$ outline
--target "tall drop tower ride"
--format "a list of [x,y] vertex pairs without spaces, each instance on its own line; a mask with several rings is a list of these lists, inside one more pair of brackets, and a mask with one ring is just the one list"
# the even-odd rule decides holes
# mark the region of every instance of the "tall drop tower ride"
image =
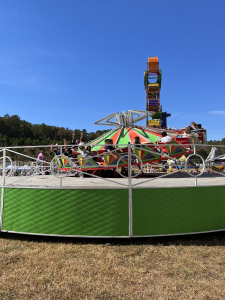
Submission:
[[167,127],[167,117],[171,116],[172,115],[165,113],[167,112],[162,112],[162,105],[160,105],[160,94],[162,78],[162,72],[160,68],[159,69],[159,64],[158,57],[152,57],[148,58],[147,66],[147,70],[145,70],[144,75],[144,84],[146,92],[146,110],[149,111],[156,113],[152,116],[152,120],[147,119],[147,126],[160,128]]

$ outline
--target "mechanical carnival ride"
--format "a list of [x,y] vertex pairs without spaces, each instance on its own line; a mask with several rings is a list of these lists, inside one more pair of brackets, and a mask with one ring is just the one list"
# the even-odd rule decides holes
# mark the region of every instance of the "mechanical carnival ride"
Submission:
[[[198,137],[182,137],[183,130],[173,130],[165,129],[167,126],[167,117],[172,115],[162,112],[162,106],[160,103],[160,93],[162,78],[162,72],[159,68],[159,64],[158,57],[152,57],[148,59],[146,71],[144,73],[144,84],[146,92],[146,111],[132,110],[120,113],[113,113],[95,122],[94,124],[115,127],[115,129],[110,130],[105,134],[90,143],[92,150],[92,155],[82,155],[81,151],[73,151],[73,155],[70,158],[64,155],[54,157],[51,164],[52,173],[60,177],[67,176],[72,173],[82,175],[82,172],[87,172],[92,174],[101,176],[103,171],[107,169],[112,169],[115,177],[115,170],[121,174],[120,168],[122,168],[122,176],[127,173],[128,161],[128,144],[132,144],[131,155],[131,162],[132,166],[138,166],[140,171],[146,164],[154,165],[162,162],[168,159],[177,160],[185,155],[189,155],[203,148],[203,144],[207,144],[206,134],[206,130],[202,128],[202,132],[198,133]],[[116,149],[110,152],[105,152],[105,140],[110,139],[112,143],[121,150]],[[169,144],[161,143],[162,135],[162,131],[166,131],[168,136],[173,137],[173,142]],[[140,126],[134,124],[146,118],[146,126]],[[135,137],[139,137],[141,145],[135,145]],[[137,175],[143,175],[142,170]],[[152,120],[148,120],[151,116]]]
[[[17,178],[5,178],[6,154],[13,149],[0,149],[3,153],[3,180],[0,188],[1,196],[0,219],[0,232],[55,236],[88,237],[125,237],[129,238],[187,234],[225,230],[224,214],[225,210],[225,201],[224,197],[225,187],[220,178],[205,175],[198,181],[195,177],[195,184],[185,176],[177,179],[169,174],[164,174],[158,178],[138,179],[130,178],[140,175],[144,166],[148,164],[152,165],[161,164],[165,161],[172,160],[178,161],[185,155],[189,157],[199,150],[203,148],[206,143],[206,129],[198,133],[198,137],[182,137],[182,130],[163,129],[163,116],[160,120],[161,105],[158,100],[158,112],[149,104],[146,111],[131,110],[126,112],[112,114],[96,122],[97,125],[107,125],[114,128],[90,143],[92,148],[92,155],[85,155],[80,151],[73,151],[72,157],[61,155],[55,156],[50,164],[53,173],[58,179],[53,176],[27,176],[28,183],[17,184]],[[65,176],[88,173],[90,177],[104,177],[103,173],[108,170],[116,171],[129,180],[109,178],[84,180],[71,178],[61,179]],[[160,142],[163,130],[174,139],[169,145]],[[111,140],[118,148],[109,152],[105,151],[105,140]],[[136,125],[137,121],[148,119],[147,127]],[[134,166],[140,172],[133,175],[130,166]],[[135,137],[140,137],[140,144],[135,143]],[[214,160],[214,155],[208,159],[210,165]],[[149,122],[150,117],[152,121],[159,120],[158,125],[153,122]]]
[[[155,165],[163,162],[168,159],[178,160],[184,155],[189,155],[194,153],[194,146],[197,151],[203,148],[206,143],[206,132],[205,130],[196,137],[181,137],[182,130],[166,130],[135,125],[135,123],[152,115],[152,112],[138,111],[131,110],[127,112],[112,114],[94,123],[96,124],[114,126],[116,127],[90,143],[92,147],[92,156],[88,155],[82,155],[80,151],[74,153],[73,159],[63,155],[53,157],[51,168],[56,176],[67,176],[71,173],[78,172],[86,172],[101,176],[103,170],[110,169],[114,171],[114,176],[116,170],[121,174],[121,167],[123,175],[127,174],[126,169],[128,166],[128,144],[131,144],[131,165],[139,167],[140,172],[134,176],[144,174],[141,171],[146,164]],[[114,150],[106,153],[105,149],[106,139],[111,139],[113,144],[118,147]],[[160,142],[162,138],[162,131],[166,131],[168,136],[173,137],[173,142],[168,144]],[[141,145],[135,145],[135,137],[139,137]],[[114,117],[116,121],[110,121]],[[101,123],[104,119],[105,123]]]

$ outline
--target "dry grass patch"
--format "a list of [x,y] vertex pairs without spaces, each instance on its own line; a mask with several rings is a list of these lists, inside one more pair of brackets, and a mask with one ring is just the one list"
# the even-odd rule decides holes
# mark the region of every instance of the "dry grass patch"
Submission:
[[225,299],[225,234],[204,235],[192,237],[151,239],[125,240],[112,240],[110,246],[106,246],[107,241],[101,240],[55,239],[4,234],[0,234],[0,299],[93,299],[201,299],[208,300]]

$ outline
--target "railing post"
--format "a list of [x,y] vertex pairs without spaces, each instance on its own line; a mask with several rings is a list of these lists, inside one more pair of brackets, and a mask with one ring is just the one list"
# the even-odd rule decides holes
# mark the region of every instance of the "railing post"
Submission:
[[128,181],[129,199],[129,237],[132,237],[133,235],[133,217],[132,200],[132,186],[131,169],[131,145],[132,144],[128,143]]
[[3,152],[3,176],[2,185],[4,188],[5,184],[5,171],[6,165],[5,158],[6,154],[6,150],[4,147]]
[[[194,154],[196,154],[196,145],[194,143],[193,147],[194,145]],[[197,186],[197,176],[195,176],[195,186]]]
[[3,209],[4,199],[4,195],[5,179],[5,169],[6,165],[5,160],[6,152],[6,148],[4,148],[3,151],[3,170],[2,185],[1,198],[1,202],[0,217],[0,232],[2,231],[3,215]]
[[[60,177],[60,188],[62,188],[62,177]],[[63,153],[62,150],[62,146],[60,146],[60,155],[64,154]]]

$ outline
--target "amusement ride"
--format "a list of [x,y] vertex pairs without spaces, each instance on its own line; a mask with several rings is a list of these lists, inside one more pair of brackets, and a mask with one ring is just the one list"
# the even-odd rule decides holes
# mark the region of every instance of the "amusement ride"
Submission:
[[[141,176],[147,176],[143,173],[143,169],[146,165],[155,166],[157,165],[162,167],[166,161],[175,161],[175,168],[179,168],[176,166],[189,155],[194,155],[198,150],[202,149],[207,142],[205,129],[201,129],[196,136],[183,136],[184,129],[175,130],[167,128],[167,117],[171,116],[162,110],[162,106],[160,103],[160,93],[162,78],[162,72],[159,68],[159,63],[157,57],[148,58],[147,69],[144,73],[144,84],[146,92],[146,111],[136,110],[130,110],[122,113],[116,112],[109,115],[95,122],[94,124],[115,127],[95,140],[90,142],[91,152],[87,153],[83,153],[80,149],[73,151],[71,157],[63,155],[55,156],[51,163],[51,169],[53,174],[58,177],[64,177],[73,174],[82,177],[85,172],[96,176],[102,176],[104,170],[113,170],[113,177],[117,176],[128,177],[129,154],[129,144],[130,146],[130,163],[133,168],[135,165],[138,172],[133,171],[134,177]],[[166,132],[168,136],[173,139],[167,143],[161,142],[162,136],[162,132]],[[136,123],[146,118],[146,126],[135,125]],[[106,143],[110,141],[110,151],[106,151]],[[194,162],[189,161],[190,165],[195,167]],[[136,143],[137,137],[139,142]],[[169,168],[171,172],[171,165]]]
[[[12,163],[8,153],[25,156],[37,163],[37,159],[23,153],[16,152],[17,146],[4,147],[0,149],[2,153],[3,171],[2,175],[0,217],[0,232],[53,236],[119,238],[148,237],[199,233],[225,230],[225,222],[224,217],[225,205],[224,196],[225,188],[223,179],[225,173],[212,169],[213,175],[209,169],[215,167],[216,161],[220,164],[225,161],[225,156],[214,148],[206,160],[201,156],[199,151],[207,145],[207,137],[205,128],[189,130],[187,128],[173,129],[167,127],[167,117],[171,116],[164,111],[160,102],[160,94],[162,78],[162,73],[159,67],[158,57],[148,59],[147,68],[144,74],[144,85],[146,93],[146,110],[129,110],[125,112],[115,112],[95,122],[96,125],[110,126],[110,130],[86,145],[82,139],[79,145],[68,145],[64,139],[64,145],[55,145],[55,155],[51,162],[46,162],[47,166],[35,165],[36,172],[22,178],[10,176],[11,172],[7,173],[7,161]],[[138,125],[141,120],[146,120],[145,126]],[[46,176],[46,168],[49,173],[55,176]],[[37,147],[46,148],[41,145]],[[28,170],[32,171],[33,166]]]

